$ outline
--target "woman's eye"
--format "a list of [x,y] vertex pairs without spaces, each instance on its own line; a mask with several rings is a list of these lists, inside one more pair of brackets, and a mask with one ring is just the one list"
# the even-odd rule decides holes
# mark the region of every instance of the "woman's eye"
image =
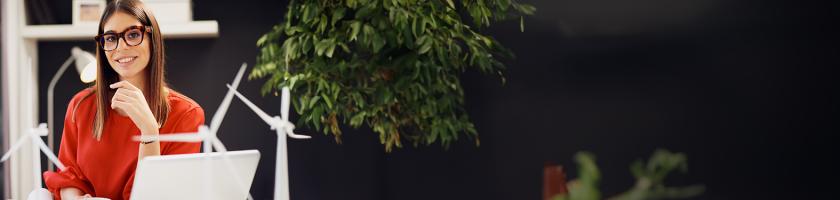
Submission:
[[129,38],[134,38],[139,37],[140,34],[138,33],[131,33],[127,36],[129,36]]
[[116,41],[116,37],[114,36],[106,36],[106,40],[107,42],[111,42]]

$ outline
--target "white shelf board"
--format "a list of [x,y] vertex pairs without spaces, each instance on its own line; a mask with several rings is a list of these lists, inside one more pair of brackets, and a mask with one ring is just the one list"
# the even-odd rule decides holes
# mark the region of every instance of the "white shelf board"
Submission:
[[[63,25],[28,25],[23,28],[20,34],[23,38],[43,40],[44,41],[72,41],[87,40],[92,41],[97,34],[98,26],[62,24]],[[204,21],[178,22],[167,22],[159,23],[160,29],[164,37],[169,39],[174,38],[211,38],[218,37],[218,23],[214,20],[208,20]]]

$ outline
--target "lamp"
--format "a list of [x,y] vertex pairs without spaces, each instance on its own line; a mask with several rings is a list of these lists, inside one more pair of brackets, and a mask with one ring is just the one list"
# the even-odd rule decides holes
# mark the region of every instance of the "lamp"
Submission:
[[[71,57],[67,59],[54,76],[49,85],[47,93],[48,99],[48,130],[49,128],[47,144],[48,142],[49,149],[54,150],[54,118],[54,89],[57,82],[71,63],[75,59],[76,69],[80,76],[81,81],[85,83],[90,83],[96,79],[96,72],[97,64],[95,56],[88,52],[81,50],[78,46],[74,46],[71,50]],[[49,161],[48,164],[48,170],[53,171],[55,166],[53,162]]]

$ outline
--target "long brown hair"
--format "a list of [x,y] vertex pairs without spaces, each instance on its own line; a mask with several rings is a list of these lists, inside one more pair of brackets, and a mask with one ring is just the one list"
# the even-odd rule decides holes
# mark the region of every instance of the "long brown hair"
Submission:
[[[99,23],[98,34],[104,32],[104,25],[109,18],[114,14],[118,12],[122,12],[133,16],[137,19],[145,26],[151,26],[153,32],[149,33],[148,41],[150,44],[151,57],[147,66],[149,82],[149,99],[148,104],[160,128],[164,125],[168,117],[169,107],[166,96],[167,94],[166,88],[167,84],[164,76],[165,72],[165,58],[163,40],[158,23],[151,11],[146,5],[138,0],[116,0],[111,2],[105,7],[104,12]],[[96,115],[93,124],[93,137],[98,140],[101,138],[105,122],[108,117],[108,109],[110,109],[110,100],[109,96],[114,93],[110,87],[110,85],[119,81],[119,75],[111,66],[103,48],[97,46],[97,78],[93,86],[97,98]]]

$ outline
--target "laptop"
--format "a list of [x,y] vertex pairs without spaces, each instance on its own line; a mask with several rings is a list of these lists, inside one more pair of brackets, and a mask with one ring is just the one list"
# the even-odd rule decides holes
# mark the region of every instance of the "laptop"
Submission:
[[[162,200],[205,199],[205,160],[207,155],[203,153],[156,156],[146,157],[138,162],[131,196],[131,200]],[[236,180],[235,176],[223,159],[221,153],[215,152],[210,155],[210,168],[210,195],[212,200],[246,200],[259,162],[260,154],[258,150],[244,150],[242,151],[228,151],[227,153],[235,170],[244,186],[245,190],[241,189]]]

